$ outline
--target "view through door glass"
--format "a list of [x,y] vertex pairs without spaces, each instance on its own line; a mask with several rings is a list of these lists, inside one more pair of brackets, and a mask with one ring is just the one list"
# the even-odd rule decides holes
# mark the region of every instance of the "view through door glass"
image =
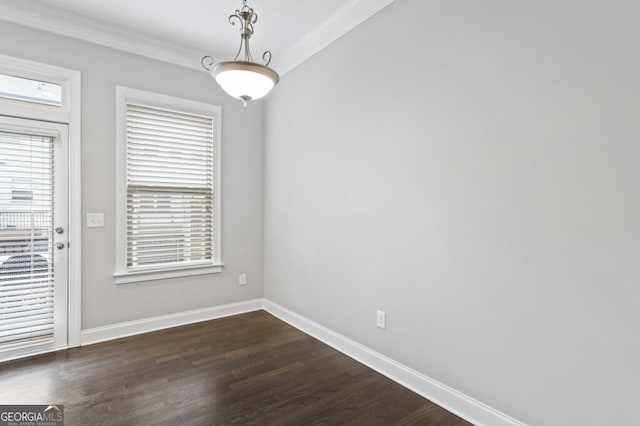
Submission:
[[48,123],[14,119],[0,117],[0,360],[65,346],[67,341],[67,206],[66,126]]

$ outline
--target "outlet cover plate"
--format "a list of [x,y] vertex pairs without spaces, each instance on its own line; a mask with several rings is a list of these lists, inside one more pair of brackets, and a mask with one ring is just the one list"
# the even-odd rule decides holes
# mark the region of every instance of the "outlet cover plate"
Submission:
[[378,328],[385,329],[386,327],[386,314],[384,311],[378,310],[377,313],[376,320],[376,324]]

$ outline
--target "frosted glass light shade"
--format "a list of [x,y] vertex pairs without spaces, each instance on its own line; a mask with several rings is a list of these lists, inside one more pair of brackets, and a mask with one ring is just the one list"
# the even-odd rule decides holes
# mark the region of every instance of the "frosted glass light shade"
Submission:
[[277,73],[271,69],[265,66],[256,63],[244,61],[228,61],[215,64],[210,71],[211,75],[227,94],[245,101],[259,99],[266,95],[279,82],[279,77]]

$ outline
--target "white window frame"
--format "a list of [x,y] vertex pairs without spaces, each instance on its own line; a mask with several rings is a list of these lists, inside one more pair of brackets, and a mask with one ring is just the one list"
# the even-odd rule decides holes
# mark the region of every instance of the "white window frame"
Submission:
[[6,98],[0,98],[0,114],[20,118],[25,118],[69,124],[73,114],[80,116],[80,108],[76,105],[80,100],[79,90],[80,72],[11,57],[0,55],[0,74],[12,75],[16,77],[52,83],[60,85],[62,89],[62,104],[59,106]]
[[[116,86],[116,129],[117,133],[116,152],[116,261],[114,277],[116,284],[123,284],[146,281],[216,273],[221,272],[224,265],[222,261],[221,190],[221,107],[217,106],[121,86]],[[171,267],[153,269],[141,271],[127,271],[126,232],[127,193],[126,180],[127,149],[126,126],[126,106],[128,102],[159,108],[163,108],[188,113],[210,116],[215,119],[214,172],[214,227],[213,232],[214,258],[210,264],[194,266],[178,265]]]
[[0,54],[0,73],[17,77],[43,81],[57,84],[62,87],[62,106],[40,104],[4,98],[0,98],[0,115],[19,118],[66,124],[68,128],[69,159],[69,199],[68,260],[68,340],[67,347],[76,347],[81,345],[81,281],[82,277],[81,248],[82,215],[81,190],[81,73],[77,71]]

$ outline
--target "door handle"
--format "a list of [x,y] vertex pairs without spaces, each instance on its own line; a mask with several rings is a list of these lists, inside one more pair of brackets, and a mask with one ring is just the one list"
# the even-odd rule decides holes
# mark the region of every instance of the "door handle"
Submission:
[[58,234],[62,234],[64,232],[64,228],[62,227],[57,227],[56,226],[55,231]]
[[60,250],[64,248],[65,246],[65,244],[61,242],[55,244],[56,248]]

